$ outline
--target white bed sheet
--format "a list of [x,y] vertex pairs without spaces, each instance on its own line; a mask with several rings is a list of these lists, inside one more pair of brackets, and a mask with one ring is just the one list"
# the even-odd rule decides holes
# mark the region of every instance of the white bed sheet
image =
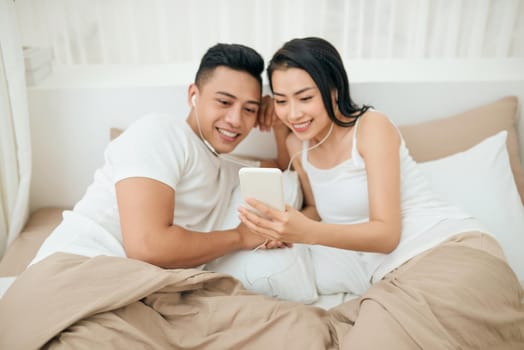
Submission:
[[354,294],[348,293],[338,293],[336,294],[320,294],[318,300],[314,303],[310,305],[314,306],[319,307],[327,310],[331,308],[358,297],[359,296]]
[[0,298],[4,295],[7,290],[15,280],[17,278],[15,277],[0,277]]

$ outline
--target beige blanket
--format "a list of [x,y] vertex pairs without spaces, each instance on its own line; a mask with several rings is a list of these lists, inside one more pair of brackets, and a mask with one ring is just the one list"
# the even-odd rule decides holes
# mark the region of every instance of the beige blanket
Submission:
[[409,262],[372,287],[364,296],[327,311],[316,307],[281,301],[247,291],[234,278],[211,272],[189,269],[165,270],[136,260],[101,256],[92,259],[68,254],[55,254],[26,270],[0,300],[0,349],[271,349],[468,349],[524,349],[524,306],[521,302],[523,292],[514,274],[503,260],[457,242],[448,242]]
[[329,314],[322,309],[289,302],[284,302],[248,292],[233,278],[215,273],[190,269],[166,270],[135,260],[102,256],[90,259],[68,254],[56,254],[33,266],[21,275],[0,301],[0,349],[37,349],[45,345],[51,349],[230,349],[337,349],[337,335],[329,320]]

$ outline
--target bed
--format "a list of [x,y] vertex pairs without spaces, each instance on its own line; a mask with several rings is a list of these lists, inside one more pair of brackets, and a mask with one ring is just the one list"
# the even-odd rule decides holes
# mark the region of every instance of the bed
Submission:
[[[17,348],[31,348],[45,345],[84,344],[97,324],[121,326],[115,319],[135,314],[148,318],[157,316],[137,310],[137,301],[150,305],[156,305],[167,314],[189,317],[198,308],[206,307],[197,324],[207,328],[204,336],[182,322],[174,321],[173,325],[187,331],[169,342],[195,348],[212,348],[218,344],[227,348],[263,347],[265,334],[284,339],[303,337],[296,348],[337,348],[336,335],[344,331],[344,326],[335,322],[337,309],[358,296],[345,288],[343,281],[347,269],[328,269],[325,264],[315,264],[319,259],[332,259],[333,264],[344,265],[344,257],[300,245],[284,255],[277,252],[273,258],[264,257],[265,252],[250,252],[222,259],[204,270],[166,272],[136,261],[124,264],[109,257],[91,259],[57,254],[55,260],[35,265],[22,281],[13,282],[24,270],[45,238],[61,220],[62,212],[70,206],[52,205],[35,209],[24,230],[9,248],[0,262],[0,294],[8,291],[0,301],[11,294],[23,293],[23,285],[33,284],[40,289],[42,300],[50,300],[47,306],[38,301],[27,301],[21,308],[28,313],[37,308],[49,317],[37,318],[23,332],[35,332],[38,336],[24,339],[0,332],[0,344],[14,345],[13,339],[17,339]],[[519,85],[514,95],[505,90],[483,91],[474,99],[466,98],[451,108],[447,106],[448,114],[420,110],[421,118],[403,118],[398,111],[390,111],[392,99],[382,97],[379,109],[390,115],[397,124],[414,159],[419,163],[437,193],[446,199],[460,206],[487,225],[502,245],[509,263],[524,286],[524,172],[522,165],[524,129],[521,125],[519,101],[523,86]],[[128,341],[146,344],[153,338],[144,322],[134,319],[121,332],[136,335]],[[54,293],[71,287],[86,289],[104,296],[97,303],[83,295],[74,300],[53,298]],[[245,327],[250,317],[272,319],[279,314],[277,324],[289,330],[285,332],[267,324]],[[300,204],[296,181],[291,175],[286,182],[287,201]],[[369,104],[374,85],[361,84],[356,90],[357,98]],[[251,155],[264,136],[254,135],[238,152]],[[186,310],[170,310],[168,303],[186,298],[188,302]],[[89,285],[89,276],[101,276],[109,281],[106,287]],[[213,313],[222,302],[231,306],[230,312],[218,315]],[[124,273],[127,277],[121,289],[113,280]],[[66,316],[52,311],[66,308],[76,305]],[[207,304],[195,296],[203,294],[213,301]],[[451,104],[454,99],[451,91],[446,91],[447,103]],[[66,329],[71,331],[57,340],[56,333]],[[74,266],[75,273],[62,269],[58,266]],[[433,85],[427,85],[427,92],[441,91]],[[413,97],[418,88],[413,85],[407,87]],[[318,276],[328,280],[318,289]],[[305,335],[315,328],[315,339]],[[106,133],[111,129],[112,137],[116,137],[115,128],[106,128]],[[116,341],[115,348],[128,343]],[[159,339],[156,347],[161,348],[165,345]],[[51,279],[42,279],[39,270]],[[238,330],[226,332],[236,324]],[[123,308],[108,315],[117,306]],[[102,338],[111,334],[101,331]],[[108,263],[114,267],[104,270]],[[252,344],[252,337],[260,338]],[[224,337],[217,341],[217,334]]]

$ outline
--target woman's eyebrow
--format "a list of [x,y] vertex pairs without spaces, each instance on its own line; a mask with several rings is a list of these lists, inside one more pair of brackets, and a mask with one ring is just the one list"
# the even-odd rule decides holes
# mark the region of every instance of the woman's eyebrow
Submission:
[[[299,90],[292,94],[295,95],[299,95],[304,92],[316,88],[314,87],[306,87],[304,88]],[[277,92],[273,92],[274,95],[285,96],[285,94]]]

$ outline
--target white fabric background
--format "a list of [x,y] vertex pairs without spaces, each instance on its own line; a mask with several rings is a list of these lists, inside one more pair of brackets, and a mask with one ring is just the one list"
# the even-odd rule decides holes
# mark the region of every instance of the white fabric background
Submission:
[[15,4],[22,31],[22,41],[24,45],[53,47],[57,64],[149,64],[191,62],[199,59],[207,48],[217,42],[238,42],[255,47],[266,59],[286,41],[294,37],[321,36],[335,44],[345,59],[385,60],[451,58],[524,58],[524,0],[197,0],[17,0]]
[[16,237],[23,227],[28,216],[31,172],[31,153],[29,119],[22,52],[16,19],[14,4],[12,0],[0,0],[0,258],[5,249]]

